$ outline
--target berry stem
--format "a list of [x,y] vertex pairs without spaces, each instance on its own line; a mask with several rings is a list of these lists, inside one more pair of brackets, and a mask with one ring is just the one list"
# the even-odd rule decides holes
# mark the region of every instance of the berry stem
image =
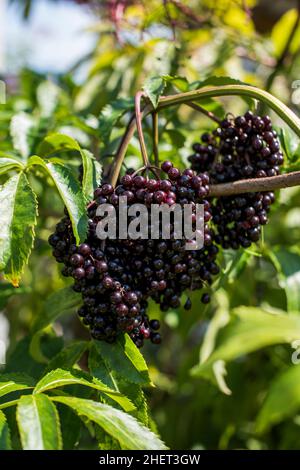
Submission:
[[145,92],[141,91],[140,91],[136,93],[135,98],[135,109],[136,123],[137,129],[140,145],[142,155],[144,164],[147,168],[150,165],[143,133],[142,126],[142,120],[141,103],[141,99],[146,96]]
[[157,179],[160,179],[159,172],[161,171],[159,167],[151,165],[147,165],[149,166],[144,166],[138,169],[132,174],[132,178],[135,176],[140,173],[144,173],[145,172],[150,171],[155,175]]
[[[136,120],[134,114],[129,121],[125,132],[121,140],[115,157],[114,164],[111,169],[109,180],[114,187],[115,187],[126,153],[129,144],[131,140],[134,135],[136,128]],[[152,105],[146,105],[144,109],[141,112],[141,118],[149,114],[152,109]]]
[[206,109],[199,105],[194,103],[187,103],[188,106],[201,113],[205,115],[214,121],[219,124],[221,123],[221,119],[220,119],[211,112],[206,110]]
[[128,124],[125,132],[120,142],[116,155],[116,157],[110,171],[109,180],[114,187],[115,187],[122,165],[128,146],[134,134],[136,126],[135,125],[135,118],[136,117],[132,116]]
[[152,127],[153,135],[152,133],[153,141],[153,151],[155,163],[155,166],[159,167],[159,158],[158,145],[159,141],[158,122],[158,114],[157,112],[153,112],[152,115]]
[[245,180],[240,180],[228,183],[212,185],[210,189],[210,196],[221,197],[225,196],[229,196],[246,193],[252,192],[269,191],[273,191],[273,190],[291,187],[298,186],[300,185],[300,171],[295,171],[297,172],[293,172],[271,177],[249,179]]

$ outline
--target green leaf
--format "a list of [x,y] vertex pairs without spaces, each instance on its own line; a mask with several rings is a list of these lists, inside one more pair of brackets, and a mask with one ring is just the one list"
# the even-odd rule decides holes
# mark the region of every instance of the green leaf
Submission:
[[177,129],[165,129],[164,131],[164,135],[168,135],[167,136],[170,140],[171,144],[178,149],[182,148],[184,145],[186,140],[186,136],[181,132]]
[[120,119],[126,112],[134,109],[134,103],[132,99],[127,99],[122,98],[115,100],[105,106],[102,110],[99,116],[99,128],[98,126],[100,137],[102,142],[106,143],[109,141],[111,133],[113,129],[117,124]]
[[145,83],[143,87],[144,92],[146,93],[152,104],[154,108],[156,108],[158,104],[159,99],[165,89],[166,83],[165,79],[162,77],[156,76],[158,77],[152,77],[148,79]]
[[34,379],[25,374],[17,373],[11,373],[9,374],[0,374],[0,397],[15,391],[21,390],[30,389],[34,387],[35,383]]
[[44,335],[45,332],[42,330],[37,333],[31,338],[30,346],[29,350],[30,354],[35,361],[39,363],[45,364],[49,363],[47,358],[43,353],[41,346],[42,339]]
[[168,83],[172,84],[174,87],[175,88],[182,92],[185,92],[189,90],[189,84],[188,80],[184,77],[180,76],[176,76],[165,75],[164,74],[162,78]]
[[228,305],[228,301],[225,295],[222,296],[224,302],[224,306],[218,308],[211,321],[210,321],[204,337],[200,352],[200,359],[201,363],[205,362],[210,356],[213,352],[215,348],[216,338],[219,331],[225,326],[226,326],[229,321]]
[[46,391],[61,387],[68,385],[82,385],[101,390],[101,391],[108,389],[104,384],[103,386],[95,384],[90,380],[88,375],[78,370],[71,370],[57,369],[53,370],[43,377],[40,380],[36,385],[33,394],[43,393]]
[[216,86],[233,85],[237,84],[242,85],[246,85],[248,84],[244,82],[234,78],[226,76],[211,76],[206,79],[205,80],[193,82],[190,86],[191,89],[195,89],[207,86]]
[[48,136],[43,140],[38,149],[38,154],[44,158],[46,157],[50,158],[62,152],[76,151],[80,154],[83,166],[83,179],[82,184],[83,188],[83,192],[87,200],[91,200],[93,197],[93,192],[100,183],[102,172],[102,167],[99,162],[97,162],[92,153],[87,150],[82,149],[76,140],[69,136],[64,134],[55,133]]
[[[164,75],[163,77],[166,82],[170,84],[176,89],[181,92],[187,92],[191,89],[197,88],[198,86],[201,87],[203,83],[204,83],[206,87],[206,82],[198,82],[190,84],[185,77]],[[207,98],[205,99],[201,98],[201,104],[206,110],[214,113],[218,118],[222,119],[226,113],[221,103],[213,99]],[[219,77],[225,82],[226,78]],[[228,77],[228,80],[232,80],[235,82],[236,81]],[[212,81],[218,77],[212,77]],[[243,82],[237,82],[241,84]]]
[[88,360],[89,362],[89,368],[92,375],[100,380],[104,383],[109,387],[115,390],[119,391],[118,381],[119,377],[117,372],[111,368],[111,366],[104,360],[99,351],[97,346],[97,342],[91,342]]
[[138,349],[127,334],[116,342],[112,344],[110,344],[100,341],[93,341],[94,346],[104,362],[107,369],[117,374],[124,379],[135,384],[146,385],[151,385],[148,369],[145,361],[142,355]]
[[29,159],[28,164],[29,166],[34,165],[38,165],[44,168],[52,179],[68,211],[72,223],[73,231],[77,245],[85,240],[87,232],[87,220],[85,197],[78,182],[68,168],[59,163],[44,161],[41,157],[34,156]]
[[114,408],[108,405],[96,402],[90,400],[73,397],[52,397],[53,400],[66,405],[75,410],[79,415],[84,416],[96,423],[106,431],[110,435],[119,441],[120,445],[124,448],[132,450],[162,450],[167,449],[163,442],[152,432],[147,428],[141,424],[134,418],[128,414]]
[[276,314],[272,314],[259,308],[249,307],[239,307],[233,311],[233,319],[224,329],[220,330],[220,334],[218,337],[217,347],[207,359],[203,363],[196,366],[191,371],[193,375],[199,376],[203,376],[207,375],[216,362],[221,360],[227,362],[232,360],[238,357],[271,345],[285,343],[290,343],[294,340],[300,338],[300,318],[296,315],[286,314],[280,311]]
[[80,385],[89,387],[100,391],[121,405],[125,411],[133,411],[135,408],[129,399],[116,390],[112,390],[96,378],[92,378],[87,374],[75,369],[71,370],[56,369],[50,372],[38,382],[33,392],[35,394],[44,392],[52,389],[69,385]]
[[20,160],[11,156],[7,156],[3,155],[3,157],[0,153],[0,175],[4,174],[12,170],[20,170],[24,169],[24,166]]
[[31,139],[32,137],[31,135],[33,128],[35,124],[33,118],[28,113],[21,112],[13,116],[10,126],[10,132],[12,139],[14,148],[26,161],[30,154]]
[[297,252],[283,248],[278,250],[272,250],[269,255],[274,264],[278,271],[281,285],[285,290],[287,299],[287,308],[289,312],[300,312],[300,256]]
[[3,412],[1,410],[0,412],[0,450],[10,450],[12,449],[11,445],[11,441],[10,432],[6,418]]
[[[24,338],[18,341],[13,350],[8,356],[5,368],[5,372],[14,374],[17,372],[25,373],[36,379],[40,377],[44,369],[44,365],[35,361],[29,353],[30,345],[30,336],[25,336]],[[48,334],[43,336],[41,343],[41,348],[43,355],[47,357],[49,360],[57,354],[62,348],[63,343],[62,338]]]
[[0,205],[1,209],[0,220],[1,229],[0,234],[0,270],[4,271],[5,279],[6,277],[16,288],[19,284],[20,276],[29,257],[34,241],[34,228],[36,224],[37,208],[37,204],[35,195],[24,173],[19,173],[8,180],[0,190]]
[[[216,295],[216,299],[218,306],[211,321],[210,321],[204,337],[200,352],[200,364],[204,363],[208,359],[215,349],[216,341],[219,331],[227,325],[230,319],[228,300],[226,293],[221,288]],[[206,374],[206,378],[210,380],[226,395],[230,395],[231,391],[227,385],[224,378],[226,374],[225,362],[219,359],[214,365]]]
[[147,400],[143,391],[142,386],[131,383],[125,380],[120,379],[118,382],[118,387],[121,393],[128,397],[134,405],[136,409],[135,411],[131,413],[135,417],[146,426],[149,426],[150,420]]
[[73,450],[80,438],[80,434],[82,429],[82,421],[76,413],[70,408],[60,404],[58,404],[58,410],[60,419],[62,435],[63,443],[63,450]]
[[282,146],[285,153],[285,154],[290,162],[296,162],[300,157],[300,147],[299,138],[292,132],[287,128],[279,128],[278,132],[281,145]]
[[80,294],[73,291],[72,287],[66,287],[52,293],[46,300],[42,311],[37,318],[32,328],[33,335],[34,334],[50,325],[59,317],[73,312],[79,306],[82,301]]
[[7,363],[5,367],[5,371],[14,374],[17,372],[23,373],[24,372],[29,375],[37,379],[42,372],[43,366],[35,361],[29,353],[30,337],[26,336],[14,346],[15,347],[7,359]]
[[82,149],[81,153],[83,165],[83,176],[82,185],[84,194],[87,201],[93,200],[94,190],[100,185],[102,173],[102,167],[99,162],[96,161],[91,152]]
[[89,355],[89,369],[92,376],[98,379],[112,389],[117,391],[128,397],[135,406],[136,410],[134,414],[143,424],[148,425],[149,418],[148,417],[148,409],[146,400],[141,386],[137,384],[134,384],[124,379],[123,373],[121,376],[116,370],[110,368],[110,367],[103,359],[99,353],[95,343],[92,342]]
[[122,449],[118,441],[108,434],[101,428],[99,426],[95,426],[95,437],[97,441],[97,446],[98,450],[103,451],[107,450],[111,451],[120,450]]
[[74,341],[61,350],[49,363],[47,367],[44,372],[44,375],[53,370],[53,369],[64,368],[68,369],[74,366],[79,360],[87,349],[89,343],[86,341]]
[[224,250],[223,254],[224,262],[223,261],[224,268],[220,277],[218,281],[218,286],[219,288],[226,285],[227,283],[231,283],[235,281],[241,274],[247,265],[252,255],[248,252],[243,249],[238,250]]
[[[207,99],[202,99],[199,103],[202,107],[206,109],[206,111],[212,112],[215,116],[222,120],[226,114],[224,107],[220,101],[215,98],[214,99],[210,98],[205,98]],[[193,103],[197,104],[197,101]]]
[[17,419],[21,440],[22,446],[24,450],[58,450],[62,449],[62,442],[60,426],[58,413],[55,406],[46,395],[41,394],[37,395],[32,395],[22,396],[18,403],[17,410]]
[[77,141],[71,137],[65,134],[58,133],[54,133],[45,137],[45,138],[40,144],[37,151],[38,155],[44,158],[49,158],[54,156],[62,152],[67,152],[72,151],[81,152],[81,148]]
[[288,369],[277,377],[271,384],[269,388],[268,393],[256,421],[257,431],[260,433],[267,431],[271,426],[278,423],[287,418],[296,414],[300,407],[300,365],[293,365]]

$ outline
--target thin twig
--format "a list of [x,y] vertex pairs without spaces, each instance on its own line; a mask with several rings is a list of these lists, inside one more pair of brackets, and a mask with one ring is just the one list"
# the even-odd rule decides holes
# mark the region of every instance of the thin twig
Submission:
[[225,196],[229,196],[246,193],[252,192],[269,191],[291,187],[300,186],[300,171],[295,171],[297,172],[293,172],[271,177],[259,178],[243,180],[240,180],[233,182],[215,185],[212,185],[210,189],[210,196],[219,197]]
[[205,115],[209,118],[216,122],[216,123],[221,124],[221,119],[220,119],[211,112],[206,110],[206,109],[197,104],[193,103],[186,103],[187,105],[188,106]]
[[132,116],[128,124],[125,132],[120,142],[116,155],[116,157],[110,171],[109,180],[114,187],[117,181],[127,149],[130,142],[134,134],[136,126],[135,123],[135,116]]
[[146,97],[145,92],[141,91],[140,91],[136,93],[135,98],[135,109],[136,123],[137,129],[140,145],[142,155],[144,163],[145,166],[148,167],[150,163],[149,160],[145,143],[142,127],[142,121],[141,104],[141,100],[145,95]]
[[159,164],[159,156],[158,147],[159,141],[158,122],[158,114],[156,111],[152,113],[152,131],[153,147],[153,151],[155,164],[158,168]]
[[[113,186],[115,186],[123,163],[128,146],[135,132],[136,128],[136,120],[134,114],[129,121],[127,127],[119,145],[114,163],[110,171],[109,180]],[[141,113],[141,117],[148,114],[152,109],[152,105],[146,105]]]
[[90,209],[96,205],[96,201],[95,200],[91,200],[93,201],[89,202],[88,206],[87,204],[87,209]]
[[157,179],[160,179],[159,172],[162,170],[158,167],[153,165],[147,165],[149,166],[144,166],[136,170],[131,176],[132,178],[137,175],[137,174],[142,173],[149,171],[150,171],[155,175]]

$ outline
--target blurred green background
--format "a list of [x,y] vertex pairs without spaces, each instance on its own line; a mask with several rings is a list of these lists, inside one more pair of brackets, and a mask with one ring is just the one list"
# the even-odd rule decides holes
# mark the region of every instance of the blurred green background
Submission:
[[[211,76],[227,76],[265,89],[278,97],[299,114],[300,98],[300,1],[213,0],[87,1],[44,2],[43,13],[57,11],[57,24],[52,30],[39,30],[38,42],[34,25],[39,24],[39,2],[14,0],[3,14],[14,16],[16,38],[20,32],[33,38],[26,46],[27,52],[16,57],[8,43],[2,59],[2,76],[7,86],[7,104],[0,106],[0,151],[18,150],[20,154],[35,155],[40,141],[50,132],[61,132],[75,138],[106,166],[112,159],[129,116],[122,116],[122,100],[130,99],[150,75],[184,76],[192,85]],[[159,347],[147,346],[143,349],[156,389],[146,392],[152,416],[164,441],[173,449],[298,449],[300,442],[300,373],[296,348],[300,346],[300,189],[294,188],[279,193],[269,224],[265,227],[263,241],[248,250],[219,254],[223,273],[212,287],[213,303],[205,308],[195,301],[192,311],[176,310],[166,314],[163,323],[163,344]],[[66,285],[52,256],[47,239],[63,212],[63,206],[55,191],[35,174],[30,176],[39,198],[39,217],[35,245],[18,290],[4,280],[0,281],[0,337],[8,346],[8,355],[27,340],[36,317],[46,308],[44,299]],[[159,115],[159,152],[161,160],[170,159],[184,167],[192,145],[204,130],[213,128],[213,124],[193,110],[179,106]],[[45,330],[45,339],[55,337],[54,350],[59,350],[62,339],[67,342],[75,338],[87,338],[87,333],[71,308],[71,315],[62,317]],[[300,149],[298,139],[272,114],[280,132],[286,156],[286,170],[299,169]],[[245,111],[250,105],[236,96],[202,103],[218,115]],[[142,164],[136,135],[129,146],[126,162],[128,166]],[[61,16],[66,14],[72,24],[72,15],[79,15],[78,31],[73,28],[74,44],[68,33],[68,26]],[[190,372],[199,362],[199,350],[203,364],[215,350],[215,365]],[[67,164],[76,171],[80,162],[76,153],[67,153]],[[95,445],[89,435],[82,435],[78,448],[91,448]],[[38,50],[44,42],[56,44],[59,66],[55,67],[55,49]],[[147,144],[151,151],[151,119],[144,123]],[[151,316],[162,316],[152,305]],[[105,126],[108,120],[115,126],[111,132]],[[250,106],[255,110],[259,104],[251,101]],[[81,37],[85,45],[78,52]],[[11,360],[18,363],[16,354]],[[19,371],[24,369],[20,360]]]

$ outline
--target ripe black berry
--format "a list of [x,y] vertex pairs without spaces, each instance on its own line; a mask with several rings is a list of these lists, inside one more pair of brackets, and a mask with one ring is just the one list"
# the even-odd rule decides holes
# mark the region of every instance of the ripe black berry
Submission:
[[161,342],[161,335],[159,333],[155,333],[151,335],[151,340],[153,344],[160,344]]
[[162,163],[161,167],[164,172],[168,173],[168,172],[173,166],[172,162],[168,161],[166,161]]
[[175,180],[179,178],[180,176],[180,171],[176,168],[172,168],[168,171],[168,175],[171,180]]
[[91,253],[91,249],[89,245],[85,243],[80,245],[79,244],[78,250],[81,255],[85,256],[85,257],[90,255]]
[[71,256],[70,261],[71,265],[74,266],[82,266],[84,262],[84,260],[82,256],[78,254],[75,254]]
[[82,268],[76,268],[73,275],[75,279],[79,280],[84,278],[85,276],[85,270]]
[[211,299],[210,300],[210,295],[207,293],[205,293],[203,294],[201,299],[202,303],[207,304],[209,303]]
[[185,303],[184,305],[184,309],[186,310],[190,310],[192,306],[192,302],[191,302],[190,298],[188,298]]

